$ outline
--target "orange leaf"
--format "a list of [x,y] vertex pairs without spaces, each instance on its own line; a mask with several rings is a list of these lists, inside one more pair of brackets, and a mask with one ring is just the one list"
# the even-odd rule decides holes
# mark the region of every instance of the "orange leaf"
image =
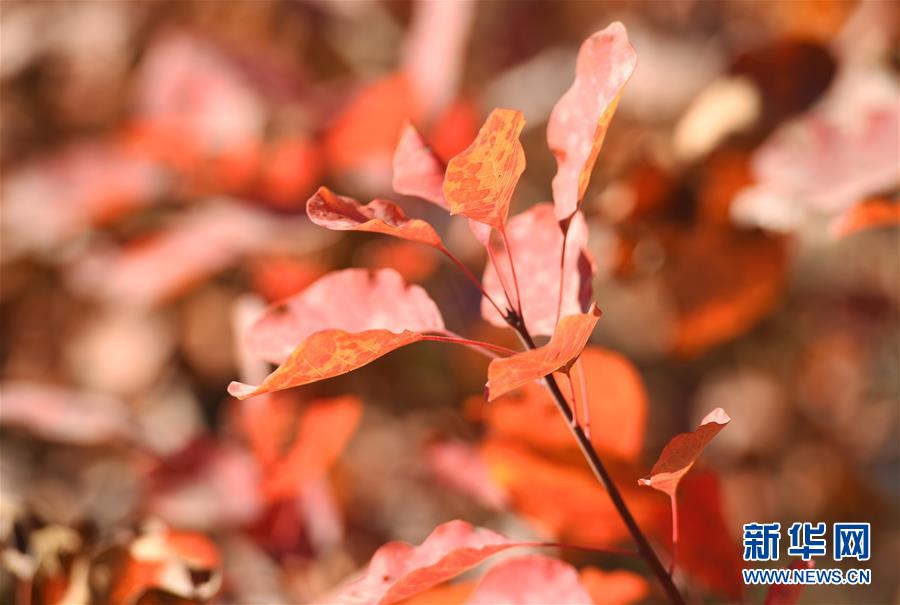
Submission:
[[512,195],[525,166],[525,155],[519,137],[525,122],[522,112],[506,109],[495,109],[488,117],[472,145],[449,161],[447,168],[443,191],[452,214],[462,214],[469,218],[499,229],[503,227],[507,216]]
[[627,605],[642,600],[649,592],[649,587],[646,581],[640,576],[632,572],[621,570],[607,572],[591,567],[581,570],[581,581],[587,589],[593,600],[597,605]]
[[722,408],[716,408],[703,419],[699,428],[694,432],[678,434],[670,440],[661,453],[649,476],[639,480],[639,484],[649,486],[665,493],[674,498],[681,478],[687,473],[708,443],[730,422],[730,418]]
[[[563,244],[563,233],[554,217],[552,204],[540,203],[511,218],[506,226],[506,233],[516,272],[525,324],[532,336],[552,334],[558,320],[560,280],[561,276],[560,255]],[[590,303],[592,291],[591,283],[595,269],[594,262],[587,249],[588,229],[583,216],[579,213],[571,221],[566,239],[565,265],[562,272],[563,279],[562,316],[586,311]],[[482,284],[487,292],[494,300],[504,300],[503,288],[494,263],[486,263]],[[508,327],[506,321],[487,299],[483,297],[481,307],[482,317],[495,326]],[[494,256],[501,261],[498,266],[505,284],[514,283],[504,247]]]
[[227,389],[230,394],[239,399],[245,399],[253,396],[308,384],[340,375],[359,368],[396,349],[421,340],[423,335],[406,330],[398,334],[382,329],[351,333],[341,330],[325,330],[313,334],[301,342],[286,360],[258,386],[232,381]]
[[440,525],[417,547],[404,542],[391,542],[379,548],[373,556],[364,575],[344,587],[329,601],[335,603],[368,603],[384,605],[406,599],[448,580],[477,565],[490,556],[507,549],[518,546],[534,546],[535,542],[517,542],[491,531],[477,527],[463,521],[456,520]]
[[402,132],[393,157],[393,189],[400,194],[420,197],[444,208],[448,207],[443,192],[445,165],[429,147],[421,135],[411,123],[407,123]]
[[431,588],[408,599],[401,601],[401,605],[465,605],[469,596],[473,591],[475,587],[475,582],[457,582],[459,583],[447,584],[438,586]]
[[310,220],[314,223],[332,230],[350,230],[380,233],[440,248],[441,244],[440,238],[431,226],[423,220],[407,218],[401,208],[392,202],[378,199],[364,205],[351,198],[337,195],[325,187],[321,187],[308,201],[306,208]]
[[[647,397],[639,374],[634,366],[624,357],[610,350],[588,346],[582,351],[580,365],[584,372],[587,398],[590,403],[591,440],[598,450],[628,460],[635,460],[641,453],[647,415]],[[550,453],[579,451],[569,429],[545,388],[537,383],[530,383],[515,392],[499,398],[484,407],[485,420],[493,435],[519,440],[539,450]],[[570,393],[565,375],[556,375],[563,393]],[[579,387],[578,368],[577,364],[572,371],[577,391]]]
[[367,270],[363,269],[348,269],[329,273],[317,280],[302,292],[268,308],[261,318],[253,325],[247,337],[247,346],[255,354],[275,363],[282,363],[299,343],[317,331],[335,329],[351,332],[380,329],[398,332],[405,330],[420,332],[439,332],[444,330],[444,323],[436,304],[420,286],[406,284],[400,274],[392,269]]
[[553,194],[556,218],[563,221],[575,212],[587,188],[593,168],[624,87],[635,69],[637,55],[629,42],[625,28],[620,22],[614,22],[603,30],[593,35],[582,44],[578,54],[575,81],[555,106],[549,119],[547,133],[548,144],[557,161],[558,169],[553,181]]
[[842,238],[865,230],[879,228],[900,226],[900,203],[896,200],[892,200],[884,198],[872,198],[856,204],[837,218],[832,221],[830,227],[833,237]]
[[490,401],[514,389],[558,371],[567,371],[583,350],[601,314],[599,309],[594,304],[587,313],[567,316],[561,319],[549,343],[541,347],[504,358],[495,359],[489,364],[486,388],[486,397]]
[[269,469],[262,485],[263,492],[270,499],[290,498],[296,497],[302,487],[322,476],[331,468],[353,434],[361,416],[362,406],[358,398],[350,396],[316,401],[307,406],[300,421],[295,440],[287,454]]
[[556,605],[592,605],[592,599],[579,577],[577,570],[570,563],[540,555],[533,554],[506,560],[491,567],[478,584],[466,605],[511,605],[527,603],[552,603]]

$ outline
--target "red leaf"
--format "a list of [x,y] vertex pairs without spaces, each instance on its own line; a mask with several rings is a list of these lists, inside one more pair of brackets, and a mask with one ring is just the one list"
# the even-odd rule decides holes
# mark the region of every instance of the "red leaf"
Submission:
[[703,419],[699,428],[694,432],[678,434],[670,440],[661,453],[649,476],[639,480],[639,484],[652,487],[674,498],[681,478],[687,473],[708,443],[730,422],[730,418],[722,408],[716,408]]
[[591,173],[624,87],[635,69],[637,55],[629,42],[625,28],[620,22],[614,22],[605,29],[593,35],[584,42],[579,50],[574,83],[555,106],[549,119],[547,134],[548,144],[557,161],[558,169],[553,182],[553,195],[557,220],[565,220],[576,211],[588,185]]
[[[587,398],[590,403],[591,441],[599,451],[633,461],[641,454],[647,415],[647,396],[636,368],[624,357],[610,350],[587,346],[580,356],[580,366],[584,371]],[[578,448],[564,420],[544,387],[536,383],[531,383],[514,392],[499,398],[484,407],[485,420],[493,435],[514,439],[547,453],[577,452]],[[569,392],[565,375],[556,375],[564,394]],[[579,365],[575,365],[572,372],[577,392],[580,382],[578,377]]]
[[353,434],[359,421],[362,410],[361,402],[356,397],[346,396],[333,399],[315,401],[306,407],[300,420],[296,437],[289,451],[267,471],[262,487],[263,493],[270,499],[292,498],[296,496],[304,486],[324,475],[331,468]]
[[405,599],[448,580],[477,565],[487,558],[499,552],[517,546],[536,545],[532,542],[517,542],[488,530],[458,520],[439,525],[418,547],[402,542],[391,542],[379,548],[373,556],[364,575],[344,587],[331,601],[335,603],[363,603],[384,605]]
[[307,202],[306,210],[311,222],[332,230],[350,230],[380,233],[440,248],[441,244],[440,238],[431,226],[423,220],[407,218],[401,208],[392,202],[378,199],[364,205],[351,198],[336,195],[325,187],[321,187]]
[[444,194],[452,214],[462,214],[471,219],[501,229],[505,223],[514,190],[525,167],[525,154],[518,138],[525,122],[522,112],[506,109],[495,109],[488,117],[472,144],[448,163],[444,185]]
[[407,123],[402,132],[393,157],[393,189],[400,194],[420,197],[444,208],[448,208],[443,191],[443,185],[445,169],[444,164],[430,148],[421,135],[411,123]]
[[489,364],[486,388],[486,397],[490,401],[514,389],[558,371],[568,370],[583,350],[601,314],[594,304],[587,313],[562,317],[549,343],[541,347],[504,358],[495,359]]
[[503,561],[492,567],[481,580],[466,605],[508,605],[543,604],[552,603],[556,605],[593,605],[593,600],[579,578],[577,570],[566,562],[540,555],[529,555]]
[[[801,597],[804,586],[803,584],[773,584],[769,589],[766,595],[763,605],[796,605]],[[796,561],[791,564],[787,569],[810,569],[815,566],[815,560],[804,561],[800,560]]]
[[400,333],[395,333],[382,329],[351,333],[341,330],[325,330],[314,333],[299,344],[285,361],[259,385],[249,385],[234,381],[229,384],[228,393],[241,400],[254,396],[308,384],[340,375],[357,369],[396,349],[423,339],[423,335],[406,330]]
[[589,567],[581,570],[581,581],[597,605],[627,605],[642,600],[649,592],[649,587],[646,580],[634,573],[622,570],[608,572]]
[[[540,203],[510,219],[506,231],[518,280],[522,309],[526,325],[532,336],[552,334],[558,320],[560,277],[560,255],[563,243],[563,234],[554,216],[552,203]],[[595,267],[587,248],[588,228],[580,212],[572,219],[566,239],[566,251],[563,278],[562,316],[586,312],[589,305],[592,291],[591,283]],[[488,263],[484,272],[483,287],[494,300],[503,300],[503,289],[494,264]],[[481,310],[483,318],[495,326],[504,327],[508,325],[487,299],[483,299]],[[504,284],[513,284],[504,247],[495,256],[499,261]]]
[[900,223],[900,203],[896,200],[892,200],[884,198],[872,198],[858,203],[831,222],[830,228],[832,235],[837,238],[842,238],[865,230],[889,227],[897,227]]
[[299,343],[319,330],[336,329],[352,332],[380,329],[398,332],[406,329],[417,332],[439,332],[444,330],[444,323],[438,308],[425,291],[419,286],[407,285],[396,271],[389,269],[370,271],[363,269],[349,269],[330,273],[319,279],[299,294],[269,308],[250,330],[246,344],[253,353],[275,363],[283,362]]

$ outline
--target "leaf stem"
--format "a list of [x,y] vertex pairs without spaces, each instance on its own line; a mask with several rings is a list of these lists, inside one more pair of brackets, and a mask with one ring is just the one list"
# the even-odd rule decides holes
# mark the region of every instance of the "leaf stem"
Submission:
[[485,342],[463,338],[453,335],[448,335],[444,336],[432,334],[423,334],[423,340],[454,343],[472,347],[476,347],[503,353],[509,355],[516,354],[519,352],[503,346]]
[[[674,605],[686,605],[685,600],[638,525],[614,482],[603,464],[592,443],[580,426],[573,423],[574,415],[552,374],[544,378],[545,384],[569,427],[594,475],[607,491],[616,509],[636,543],[639,553],[661,585],[669,600]],[[530,349],[537,348],[521,318],[517,316],[510,319],[510,324],[517,333],[525,346]]]
[[499,230],[506,250],[507,256],[510,266],[514,286],[516,297],[516,309],[520,317],[524,317],[522,307],[521,296],[517,276],[510,245],[509,240],[506,233],[505,226],[501,226]]
[[505,315],[498,305],[486,291],[481,282],[462,261],[461,261],[451,252],[441,244],[438,249],[448,257],[464,274],[480,291],[485,298],[497,311],[502,318]]
[[672,495],[671,500],[672,526],[672,555],[669,568],[669,575],[671,576],[674,572],[676,564],[677,552],[677,547],[679,539],[678,516],[677,492]]

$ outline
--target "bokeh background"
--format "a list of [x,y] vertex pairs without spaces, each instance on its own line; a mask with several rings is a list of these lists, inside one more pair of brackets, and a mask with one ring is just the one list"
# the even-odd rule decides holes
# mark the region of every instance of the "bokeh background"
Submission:
[[[518,536],[590,541],[591,507],[567,510],[569,497],[557,498],[554,521],[518,486],[490,484],[477,453],[489,430],[481,394],[487,362],[466,349],[419,344],[346,376],[255,404],[229,399],[225,386],[249,372],[241,332],[266,304],[294,294],[328,271],[349,267],[391,267],[430,292],[455,332],[515,346],[515,338],[480,321],[478,292],[437,253],[387,238],[324,231],[306,220],[303,204],[321,183],[362,200],[386,196],[435,224],[451,248],[479,275],[485,258],[463,224],[432,205],[391,192],[391,156],[403,121],[412,118],[445,159],[464,149],[492,107],[520,108],[528,121],[522,139],[529,163],[514,197],[513,213],[549,198],[555,163],[545,143],[546,119],[571,81],[579,42],[616,19],[624,22],[639,59],[604,146],[583,206],[598,267],[594,295],[604,312],[593,342],[633,362],[646,393],[611,412],[638,422],[639,455],[629,462],[639,477],[674,433],[692,429],[708,410],[721,406],[734,418],[701,459],[703,477],[714,476],[721,523],[700,524],[696,551],[715,559],[724,539],[738,558],[743,522],[869,520],[873,525],[872,586],[809,588],[801,603],[893,603],[898,597],[898,400],[900,260],[896,213],[900,167],[897,2],[267,2],[47,2],[3,0],[0,67],[2,219],[0,458],[0,600],[5,603],[127,602],[140,582],[135,546],[152,544],[188,583],[152,576],[139,602],[317,603],[391,538],[419,542],[440,522],[459,517]],[[345,396],[363,411],[357,425],[339,414],[317,429],[337,450],[330,455],[305,426],[312,401]],[[733,583],[688,575],[680,579],[697,602],[736,602]],[[568,560],[608,567],[641,566],[567,551]],[[293,450],[277,490],[263,488],[278,459]],[[761,590],[746,590],[745,602],[762,602]]]

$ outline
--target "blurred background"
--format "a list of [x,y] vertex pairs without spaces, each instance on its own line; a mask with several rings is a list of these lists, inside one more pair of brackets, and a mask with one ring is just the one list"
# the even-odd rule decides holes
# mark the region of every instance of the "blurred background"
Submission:
[[[376,547],[393,538],[419,543],[438,523],[458,517],[515,535],[584,544],[621,543],[624,535],[592,532],[599,486],[579,501],[587,470],[579,459],[514,450],[481,397],[487,361],[465,349],[417,344],[343,377],[255,402],[229,399],[226,386],[248,372],[241,335],[265,305],[296,293],[329,271],[350,267],[392,267],[436,299],[450,328],[467,336],[517,346],[514,337],[480,320],[478,292],[437,253],[391,238],[330,232],[308,223],[304,201],[322,184],[362,200],[387,196],[436,226],[450,248],[480,276],[485,256],[464,226],[439,208],[391,191],[391,158],[403,121],[411,118],[445,160],[465,148],[493,107],[520,108],[528,122],[522,136],[528,163],[513,201],[513,214],[550,198],[555,162],[546,145],[546,119],[572,81],[578,44],[615,19],[624,22],[639,61],[611,126],[583,206],[598,267],[593,294],[604,313],[592,342],[634,372],[635,380],[600,382],[596,396],[610,402],[605,431],[616,431],[619,415],[633,430],[636,447],[621,458],[623,480],[633,486],[673,434],[692,429],[711,408],[724,407],[733,419],[690,474],[703,497],[684,495],[683,508],[697,512],[680,581],[695,602],[738,602],[742,523],[770,521],[871,521],[871,586],[808,588],[805,603],[892,603],[897,601],[900,393],[898,190],[900,183],[898,5],[894,2],[478,2],[48,2],[3,0],[2,19],[0,366],[0,472],[0,599],[3,603],[122,602],[314,603],[366,563]],[[570,562],[643,571],[636,563],[563,551]],[[662,507],[657,540],[667,542],[665,497],[641,492],[650,507]],[[658,602],[651,588],[627,602]],[[762,590],[747,589],[744,602],[762,602]]]

